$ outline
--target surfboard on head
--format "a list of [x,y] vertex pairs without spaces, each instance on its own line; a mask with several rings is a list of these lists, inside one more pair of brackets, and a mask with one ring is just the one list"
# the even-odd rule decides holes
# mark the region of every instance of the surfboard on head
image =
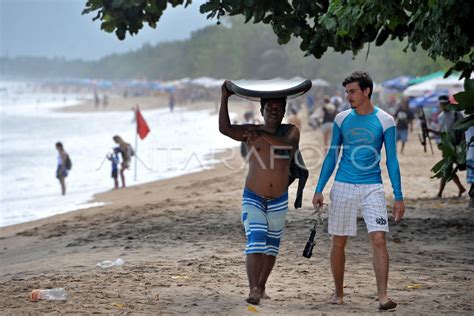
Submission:
[[226,88],[238,96],[244,98],[254,101],[259,101],[262,99],[285,98],[290,99],[295,98],[304,94],[311,88],[312,84],[311,80],[295,80],[274,79],[270,80],[248,80],[228,81],[226,84]]

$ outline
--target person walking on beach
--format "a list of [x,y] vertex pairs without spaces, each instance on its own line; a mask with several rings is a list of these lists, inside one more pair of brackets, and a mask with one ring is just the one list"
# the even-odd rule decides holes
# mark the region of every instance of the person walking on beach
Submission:
[[128,143],[125,142],[120,136],[116,135],[113,138],[114,142],[118,144],[119,145],[116,149],[121,155],[122,158],[120,172],[120,176],[122,184],[122,188],[126,188],[125,175],[124,173],[126,169],[129,169],[131,162],[131,158],[134,153],[133,152],[132,146]]
[[323,135],[324,149],[324,151],[326,154],[329,143],[329,140],[331,136],[333,123],[335,118],[337,114],[337,109],[335,105],[331,103],[329,97],[325,96],[327,97],[324,97],[324,103],[322,108],[323,114],[322,125],[321,127]]
[[298,116],[298,109],[294,106],[290,106],[289,109],[290,114],[287,118],[287,122],[295,126],[301,131],[302,125],[301,119]]
[[61,186],[61,191],[62,195],[66,195],[66,186],[65,179],[68,175],[68,171],[70,168],[70,159],[68,155],[64,149],[63,145],[60,141],[56,143],[56,148],[58,152],[57,162],[56,177],[59,181]]
[[[466,177],[467,183],[471,185],[468,193],[469,197],[469,201],[468,206],[469,209],[474,209],[474,127],[471,126],[465,133],[465,138],[467,143],[466,158],[466,166],[467,170]],[[471,139],[473,141],[471,144]]]
[[174,93],[171,93],[170,91],[169,96],[169,100],[168,100],[170,112],[173,112],[174,111],[175,101],[175,97]]
[[404,152],[404,148],[408,138],[408,131],[409,127],[411,133],[413,130],[413,122],[414,116],[413,112],[409,108],[408,99],[404,99],[395,113],[394,118],[396,122],[397,134],[397,143],[400,139],[401,143],[401,148],[400,153],[403,154]]
[[118,189],[119,184],[118,181],[118,167],[119,161],[118,152],[119,152],[117,148],[113,148],[113,152],[107,155],[107,159],[110,161],[111,161],[111,165],[112,169],[111,176],[114,180],[114,188],[117,189]]
[[397,223],[402,219],[405,209],[401,185],[401,179],[396,149],[396,127],[392,116],[372,104],[371,99],[373,84],[371,77],[366,72],[354,72],[341,83],[345,88],[351,108],[340,113],[336,116],[333,126],[333,134],[330,148],[325,158],[312,202],[315,208],[323,204],[323,190],[334,170],[338,160],[339,150],[342,145],[342,156],[330,194],[331,200],[328,219],[328,231],[332,236],[330,260],[335,287],[335,291],[330,302],[334,304],[343,304],[343,292],[345,261],[345,247],[349,236],[357,236],[357,213],[360,208],[366,224],[373,253],[373,266],[375,273],[380,311],[396,308],[397,304],[387,296],[387,287],[389,267],[389,257],[386,244],[386,232],[388,232],[388,219],[380,166],[380,151],[384,144],[387,160],[387,167],[395,199],[391,215]]
[[[275,263],[278,253],[288,207],[288,191],[291,161],[298,149],[299,137],[299,131],[295,126],[281,123],[285,113],[286,99],[262,99],[260,110],[264,119],[264,125],[249,124],[241,125],[232,125],[229,118],[228,105],[228,99],[233,93],[226,88],[226,81],[221,88],[222,94],[219,115],[219,129],[221,133],[237,141],[245,141],[249,149],[248,157],[249,169],[245,182],[242,205],[242,219],[247,237],[246,250],[246,268],[250,290],[247,302],[251,304],[259,304],[260,300],[268,297],[266,293],[266,283]],[[299,188],[302,183],[300,178]]]
[[[439,136],[443,133],[449,133],[453,139],[456,145],[458,145],[464,141],[464,135],[460,132],[456,132],[453,128],[454,124],[459,120],[463,118],[462,114],[457,111],[451,111],[448,107],[449,103],[450,105],[449,97],[450,96],[442,94],[438,98],[439,105],[442,111],[438,114],[439,131],[429,130],[433,133]],[[458,188],[458,197],[461,197],[464,192],[466,191],[465,187],[461,184],[460,180],[456,173],[451,178]],[[439,192],[438,190],[437,198],[441,198],[445,188],[446,184],[446,180],[442,177],[440,180]]]

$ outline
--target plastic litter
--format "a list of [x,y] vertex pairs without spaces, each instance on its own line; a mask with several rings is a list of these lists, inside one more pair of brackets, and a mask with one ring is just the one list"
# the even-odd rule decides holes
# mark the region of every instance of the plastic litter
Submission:
[[121,266],[124,264],[124,260],[120,258],[117,259],[113,261],[108,260],[104,260],[104,261],[97,263],[97,265],[96,266],[103,269],[108,268],[114,267],[117,266]]
[[30,293],[29,297],[31,301],[46,300],[66,300],[67,298],[67,294],[64,288],[55,288],[51,289],[35,289]]
[[247,311],[257,313],[258,311],[256,308],[250,305],[247,306]]

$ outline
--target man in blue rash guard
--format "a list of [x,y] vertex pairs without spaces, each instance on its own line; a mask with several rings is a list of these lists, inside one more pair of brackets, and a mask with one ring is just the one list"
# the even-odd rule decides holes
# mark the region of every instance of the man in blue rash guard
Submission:
[[395,308],[397,304],[387,296],[387,288],[389,265],[389,259],[386,243],[386,232],[388,232],[388,222],[384,188],[382,182],[380,164],[380,153],[383,143],[385,147],[388,171],[395,199],[392,216],[397,223],[403,216],[405,209],[401,186],[401,180],[396,148],[396,126],[392,116],[372,104],[371,97],[373,86],[372,80],[366,72],[355,72],[344,80],[342,84],[345,88],[346,96],[351,108],[340,113],[336,116],[333,127],[333,133],[330,149],[325,158],[312,202],[315,207],[322,204],[324,199],[322,192],[337,164],[340,149],[342,145],[342,156],[340,160],[334,183],[330,193],[330,206],[328,224],[328,231],[332,236],[330,256],[331,268],[335,285],[335,292],[330,300],[332,304],[343,304],[343,286],[345,259],[344,251],[348,236],[356,236],[357,230],[357,213],[360,208],[364,218],[373,250],[373,267],[375,272],[380,310],[386,310]]

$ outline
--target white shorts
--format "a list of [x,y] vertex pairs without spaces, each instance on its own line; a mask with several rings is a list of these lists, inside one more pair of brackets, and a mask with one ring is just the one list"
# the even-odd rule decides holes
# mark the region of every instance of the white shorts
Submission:
[[360,208],[369,233],[376,231],[381,231],[388,232],[388,222],[384,188],[382,184],[356,184],[344,183],[335,181],[331,190],[330,195],[331,202],[329,210],[328,227],[329,234],[340,236],[357,236],[357,215]]

